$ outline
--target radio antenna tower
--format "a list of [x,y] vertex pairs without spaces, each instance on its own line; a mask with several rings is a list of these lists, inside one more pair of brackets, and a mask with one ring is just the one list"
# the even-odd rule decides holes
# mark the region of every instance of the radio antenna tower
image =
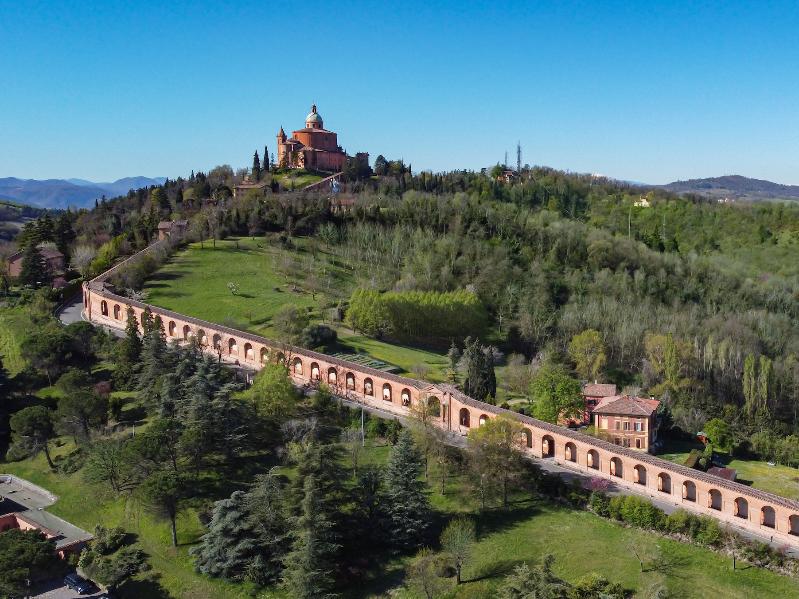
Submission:
[[517,174],[520,175],[521,173],[521,148],[520,141],[518,141],[517,144]]

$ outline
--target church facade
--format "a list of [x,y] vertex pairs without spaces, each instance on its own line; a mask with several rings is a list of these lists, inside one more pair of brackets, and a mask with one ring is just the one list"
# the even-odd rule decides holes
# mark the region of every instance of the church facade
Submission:
[[336,133],[325,129],[322,117],[317,111],[315,103],[306,118],[305,128],[293,131],[291,137],[287,137],[282,127],[277,135],[277,162],[280,168],[302,168],[321,171],[338,172],[342,170],[347,160],[347,155],[338,143]]

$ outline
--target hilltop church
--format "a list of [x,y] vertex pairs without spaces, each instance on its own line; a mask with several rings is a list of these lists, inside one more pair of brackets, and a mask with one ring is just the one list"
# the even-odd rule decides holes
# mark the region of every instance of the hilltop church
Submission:
[[[324,129],[322,118],[314,103],[305,121],[305,128],[293,131],[288,139],[282,127],[277,135],[277,162],[280,168],[303,168],[311,170],[334,172],[339,172],[343,169],[348,157],[337,141],[337,133]],[[368,158],[368,154],[358,154],[358,158]]]

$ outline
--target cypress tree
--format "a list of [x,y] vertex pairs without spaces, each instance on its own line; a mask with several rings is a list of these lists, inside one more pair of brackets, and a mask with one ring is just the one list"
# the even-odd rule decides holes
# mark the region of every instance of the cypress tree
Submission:
[[257,149],[254,154],[253,160],[252,173],[252,177],[254,181],[259,181],[261,177],[261,166],[259,157]]
[[127,319],[125,332],[126,336],[122,346],[121,358],[129,365],[134,365],[138,364],[141,358],[142,346],[138,323],[134,310],[129,307],[127,311]]
[[268,173],[270,170],[269,154],[267,150],[267,146],[265,144],[264,148],[263,159],[263,169],[264,173]]
[[496,379],[494,368],[493,352],[489,346],[481,346],[478,339],[473,340],[467,337],[463,354],[466,366],[466,373],[464,383],[464,392],[471,397],[481,401],[485,401],[496,396]]
[[31,241],[24,248],[19,279],[21,283],[37,287],[43,286],[50,283],[51,277],[45,260],[35,241]]
[[403,429],[396,444],[392,449],[385,473],[385,506],[387,517],[388,536],[397,548],[402,549],[416,548],[421,545],[430,525],[430,506],[424,482],[420,478],[423,468],[423,461],[409,430]]

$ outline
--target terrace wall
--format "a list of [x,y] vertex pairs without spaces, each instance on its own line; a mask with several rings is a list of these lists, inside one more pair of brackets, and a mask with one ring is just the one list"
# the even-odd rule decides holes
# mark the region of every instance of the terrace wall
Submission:
[[[334,357],[273,341],[263,337],[176,313],[151,305],[150,310],[161,317],[168,340],[186,343],[195,339],[203,350],[218,356],[220,360],[258,369],[268,362],[285,363],[293,380],[299,385],[314,385],[325,381],[335,394],[402,416],[408,415],[411,405],[420,401],[437,403],[439,407],[436,425],[448,431],[464,435],[487,420],[501,416],[518,420],[524,427],[523,451],[540,459],[551,460],[599,478],[608,479],[620,487],[670,503],[695,513],[710,516],[735,526],[799,549],[799,502],[723,479],[631,449],[626,448],[470,398],[450,385],[433,384],[384,372]],[[83,286],[85,319],[96,324],[124,330],[128,307],[132,308],[139,323],[146,304],[117,295],[105,284],[109,274],[122,266],[117,266]]]

